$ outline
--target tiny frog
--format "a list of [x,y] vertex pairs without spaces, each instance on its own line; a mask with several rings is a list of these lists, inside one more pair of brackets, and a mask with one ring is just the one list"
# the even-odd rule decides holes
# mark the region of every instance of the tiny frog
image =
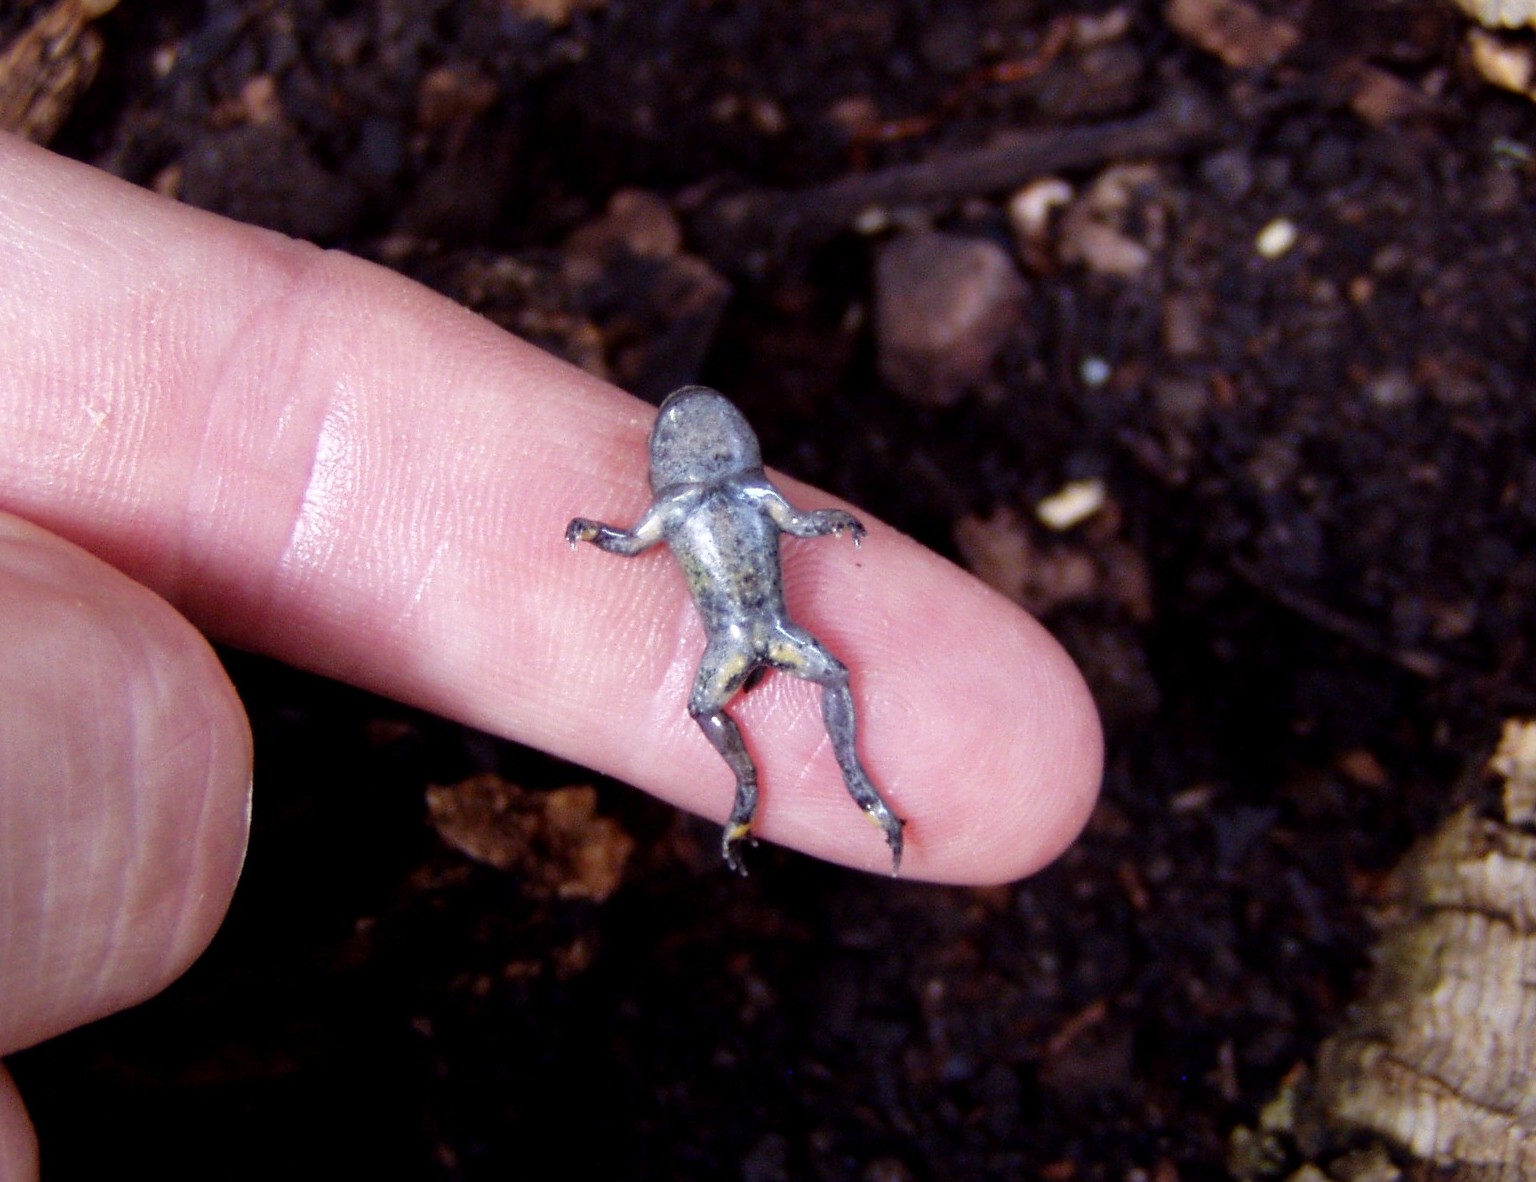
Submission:
[[856,752],[856,718],[847,667],[787,614],[782,585],[780,532],[808,539],[847,532],[857,547],[867,531],[857,519],[840,509],[801,511],[792,506],[765,476],[758,440],[743,415],[722,394],[703,386],[688,386],[672,392],[662,404],[650,437],[650,481],[655,500],[640,522],[628,531],[580,517],[569,522],[565,537],[572,547],[585,540],[610,553],[629,558],[665,540],[678,560],[705,627],[707,642],[687,710],[736,776],[735,801],[723,835],[723,858],[734,871],[746,873],[739,850],[750,834],[758,800],[757,769],[726,706],[770,667],[822,685],[824,722],[850,795],[883,831],[898,873],[903,849],[903,820],[890,809],[865,771]]

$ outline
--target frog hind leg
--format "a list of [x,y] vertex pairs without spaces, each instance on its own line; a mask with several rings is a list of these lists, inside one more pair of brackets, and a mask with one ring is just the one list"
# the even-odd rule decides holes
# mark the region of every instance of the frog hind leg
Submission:
[[687,709],[711,744],[731,769],[736,781],[734,803],[723,833],[722,854],[727,865],[739,874],[747,874],[740,848],[749,841],[759,798],[757,771],[738,726],[724,708],[760,666],[747,653],[728,645],[711,643],[705,653]]
[[874,785],[856,753],[857,722],[848,669],[807,631],[795,625],[781,627],[779,641],[771,647],[771,663],[777,668],[823,686],[823,715],[827,731],[848,792],[859,806],[883,832],[893,858],[893,876],[899,874],[903,851],[903,832],[905,821],[894,813]]

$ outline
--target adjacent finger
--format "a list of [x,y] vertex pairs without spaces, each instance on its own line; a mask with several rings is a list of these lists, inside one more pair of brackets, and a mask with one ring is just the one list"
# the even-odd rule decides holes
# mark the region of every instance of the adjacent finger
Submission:
[[244,717],[229,681],[204,639],[162,600],[94,557],[28,523],[0,514],[0,635],[6,638],[0,669],[0,1024],[0,1055],[138,1002],[167,985],[202,951],[223,916],[244,855],[250,775],[250,741]]
[[13,1079],[4,1067],[0,1064],[0,1182],[32,1182],[38,1177],[39,1169],[38,1145],[35,1133]]

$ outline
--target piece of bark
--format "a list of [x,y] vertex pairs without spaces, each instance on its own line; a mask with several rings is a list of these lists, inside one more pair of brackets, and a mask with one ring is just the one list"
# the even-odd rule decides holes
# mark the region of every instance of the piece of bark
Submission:
[[597,814],[597,791],[589,786],[574,786],[543,792],[528,791],[493,774],[483,774],[450,786],[431,786],[426,793],[431,822],[445,842],[472,859],[499,869],[516,871],[525,890],[536,898],[607,900],[619,886],[635,841],[615,820]]
[[937,407],[950,406],[986,378],[999,351],[1024,314],[1028,292],[1008,253],[991,241],[934,231],[901,234],[880,246],[875,264],[877,365],[882,378],[890,389],[917,405]]
[[[1395,874],[1400,916],[1378,944],[1369,990],[1345,1029],[1323,1043],[1312,1088],[1291,1087],[1295,1103],[1277,1101],[1266,1108],[1258,1133],[1244,1129],[1233,1136],[1234,1172],[1252,1178],[1267,1159],[1280,1167],[1291,1134],[1316,1169],[1335,1179],[1352,1173],[1364,1145],[1384,1163],[1390,1155],[1409,1175],[1469,1182],[1511,1182],[1536,1178],[1536,834],[1530,826],[1532,784],[1536,784],[1536,724],[1514,720],[1506,725],[1503,742],[1491,765],[1505,780],[1499,807],[1465,806],[1411,852]],[[1279,1122],[1275,1114],[1295,1108],[1296,1120]]]
[[1478,1180],[1536,1177],[1536,837],[1465,808],[1414,854],[1406,870],[1410,916],[1382,942],[1369,996],[1351,1029],[1326,1042],[1319,1056],[1318,1101],[1332,1123],[1377,1134],[1414,1157]]

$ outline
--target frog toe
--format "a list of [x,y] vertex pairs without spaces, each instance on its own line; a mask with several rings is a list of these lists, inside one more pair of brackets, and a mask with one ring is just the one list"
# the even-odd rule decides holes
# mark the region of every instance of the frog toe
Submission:
[[906,822],[894,813],[880,801],[865,810],[870,820],[882,830],[892,855],[892,877],[898,877],[904,849],[904,838],[903,833]]
[[756,840],[751,837],[751,822],[733,822],[725,828],[722,844],[723,858],[730,869],[743,876],[748,873],[741,854],[744,845],[756,845]]

